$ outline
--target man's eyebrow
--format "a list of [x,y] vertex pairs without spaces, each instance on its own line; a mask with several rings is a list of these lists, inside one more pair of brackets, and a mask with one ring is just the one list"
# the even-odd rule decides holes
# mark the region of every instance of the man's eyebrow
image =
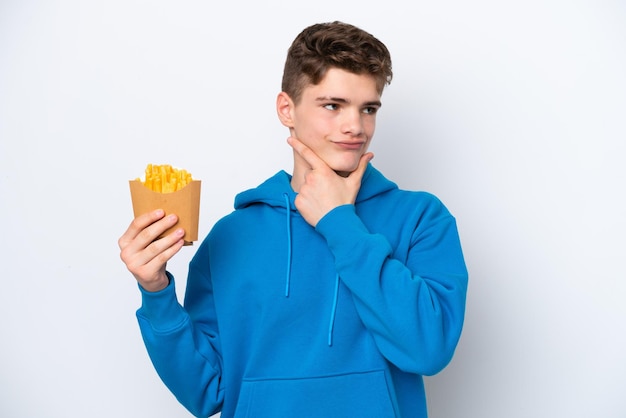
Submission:
[[321,102],[332,101],[342,103],[349,103],[351,102],[347,99],[338,97],[325,96],[321,96],[316,98],[316,101]]
[[[322,96],[315,99],[319,102],[331,101],[345,104],[349,104],[350,100],[344,98],[338,97],[324,96]],[[366,106],[370,106],[381,107],[382,105],[381,101],[377,100],[374,101],[366,102],[362,105]]]
[[380,100],[377,100],[373,101],[367,102],[363,105],[368,106],[380,107],[382,106],[382,102]]

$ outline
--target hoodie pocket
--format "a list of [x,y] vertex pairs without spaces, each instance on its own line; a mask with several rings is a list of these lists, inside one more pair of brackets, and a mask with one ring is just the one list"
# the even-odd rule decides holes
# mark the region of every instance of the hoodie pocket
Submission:
[[395,413],[384,371],[376,371],[311,378],[277,379],[243,379],[239,400],[234,418],[350,418],[354,417],[365,418],[395,418]]

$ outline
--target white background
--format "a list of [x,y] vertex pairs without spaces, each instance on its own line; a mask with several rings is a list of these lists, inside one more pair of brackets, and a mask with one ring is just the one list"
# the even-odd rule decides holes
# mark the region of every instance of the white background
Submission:
[[[0,316],[0,417],[189,417],[157,378],[145,352],[134,315],[140,301],[136,284],[119,259],[117,240],[132,218],[127,180],[141,176],[146,163],[169,163],[187,169],[203,181],[200,234],[204,236],[218,218],[231,211],[235,193],[254,186],[279,169],[291,170],[291,152],[274,110],[286,49],[299,31],[309,24],[338,19],[359,25],[384,41],[393,55],[395,79],[384,95],[374,144],[374,164],[403,188],[427,190],[439,196],[457,218],[470,274],[466,326],[454,360],[444,372],[426,379],[431,418],[626,417],[626,307],[625,260],[626,52],[626,5],[620,1],[348,1],[282,2],[277,0],[232,2],[186,1],[52,1],[0,0],[0,214],[2,218]],[[182,295],[187,263],[197,247],[185,248],[171,265]]]

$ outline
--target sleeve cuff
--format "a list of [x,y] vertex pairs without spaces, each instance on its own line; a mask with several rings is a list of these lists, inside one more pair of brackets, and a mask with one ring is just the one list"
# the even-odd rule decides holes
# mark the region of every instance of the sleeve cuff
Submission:
[[142,305],[136,314],[149,321],[152,326],[155,330],[166,331],[177,327],[187,319],[183,308],[178,302],[175,287],[174,277],[168,272],[169,283],[167,287],[157,292],[150,292],[139,286],[142,298]]

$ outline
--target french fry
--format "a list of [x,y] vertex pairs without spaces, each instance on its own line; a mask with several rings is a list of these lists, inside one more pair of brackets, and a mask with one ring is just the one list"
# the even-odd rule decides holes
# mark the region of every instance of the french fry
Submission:
[[139,181],[146,187],[154,192],[165,193],[171,193],[180,190],[193,181],[191,174],[186,170],[173,167],[169,164],[159,165],[147,164],[144,174],[144,180],[136,179]]
[[200,180],[193,179],[190,173],[185,170],[175,168],[169,165],[160,165],[148,164],[145,168],[143,181],[140,177],[129,181],[134,216],[136,217],[158,208],[162,209],[167,214],[176,214],[179,222],[161,234],[159,238],[168,235],[177,228],[182,228],[185,232],[183,238],[185,245],[189,245],[198,240],[198,227],[201,184]]

